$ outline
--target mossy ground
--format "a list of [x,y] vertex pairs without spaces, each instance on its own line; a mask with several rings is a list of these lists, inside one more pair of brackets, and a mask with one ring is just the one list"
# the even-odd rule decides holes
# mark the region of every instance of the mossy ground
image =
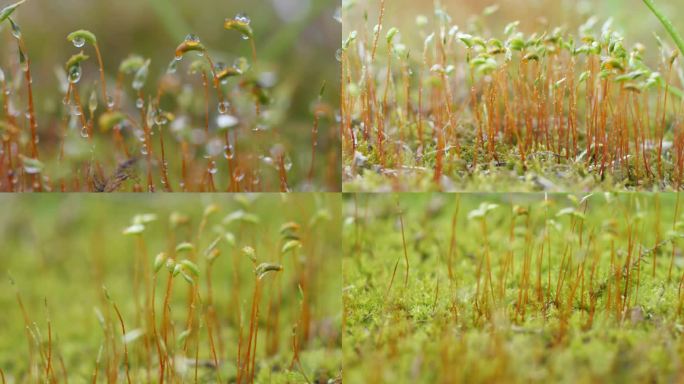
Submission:
[[[646,35],[641,20],[614,22],[622,12],[614,3],[503,2],[489,6],[456,0],[421,5],[403,1],[368,0],[343,4],[345,30],[340,54],[343,82],[343,188],[345,192],[421,191],[514,192],[615,191],[675,191],[681,188],[684,153],[682,127],[682,74],[678,48],[673,49],[667,32],[652,25]],[[545,9],[539,16],[518,14],[519,9]],[[649,9],[641,3],[633,6],[642,8],[646,15]],[[557,18],[558,25],[547,22]]]
[[[361,194],[348,196],[345,203],[344,312],[343,354],[345,363],[344,380],[351,382],[388,382],[399,383],[560,382],[571,383],[608,382],[632,383],[655,382],[678,382],[684,378],[681,300],[678,287],[684,268],[679,239],[679,220],[673,221],[677,196],[672,193],[658,196],[650,194],[596,194],[584,200],[563,195],[549,195],[547,204],[542,194],[449,194],[400,195],[398,199],[403,215],[409,264],[408,283],[404,287],[405,269],[400,220],[395,199]],[[499,205],[486,214],[488,237],[485,241],[477,212],[483,201]],[[460,204],[452,249],[452,219],[459,198]],[[485,254],[490,251],[492,284],[488,284]],[[501,274],[505,260],[513,260],[506,274]],[[560,271],[565,271],[565,280],[558,291]],[[656,243],[656,268],[653,274],[653,250]],[[388,293],[393,271],[398,262],[396,276]],[[617,271],[621,271],[621,283],[615,284]],[[625,271],[630,270],[630,282],[626,284]],[[621,304],[616,306],[618,287]],[[596,266],[594,277],[590,278],[592,266]],[[615,260],[611,265],[611,243]]]
[[[195,308],[203,315],[194,320],[199,325],[199,382],[216,382],[218,374],[223,382],[235,382],[239,327],[235,314],[243,313],[243,340],[246,344],[252,293],[255,282],[254,269],[249,259],[241,251],[243,246],[254,246],[258,262],[278,262],[282,241],[278,232],[283,223],[294,221],[300,224],[302,247],[297,261],[290,254],[282,255],[283,272],[264,277],[261,297],[255,379],[256,383],[300,383],[311,382],[326,382],[339,376],[341,369],[341,283],[339,254],[334,247],[339,243],[340,199],[332,195],[269,195],[235,197],[205,194],[156,198],[119,196],[103,199],[85,195],[57,196],[6,196],[1,199],[3,212],[0,224],[3,248],[0,266],[3,275],[0,292],[0,366],[8,383],[43,382],[47,360],[38,357],[39,348],[46,357],[48,342],[46,300],[51,323],[53,367],[57,382],[91,382],[99,349],[106,338],[98,319],[98,312],[104,316],[107,332],[113,332],[116,353],[108,345],[101,359],[98,382],[108,382],[105,370],[108,361],[117,361],[118,382],[125,381],[121,332],[110,303],[105,300],[102,289],[103,284],[122,313],[127,332],[144,329],[136,302],[143,294],[135,295],[136,275],[142,272],[136,238],[121,234],[135,214],[154,213],[158,219],[146,225],[143,235],[149,258],[143,261],[151,268],[156,254],[162,251],[179,261],[189,256],[174,251],[177,244],[188,240],[197,249],[200,295],[204,301]],[[170,308],[173,326],[168,347],[175,361],[174,382],[194,382],[194,332],[188,338],[190,346],[186,354],[176,340],[185,328],[190,286],[179,276],[174,279]],[[220,254],[212,266],[213,301],[220,331],[213,326],[213,338],[218,350],[219,370],[213,368],[205,315],[208,311],[207,264],[204,250],[221,232],[234,233],[236,244],[219,243]],[[128,342],[132,382],[156,382],[158,367],[156,350],[146,353],[144,334]],[[291,366],[293,326],[298,323],[301,337],[301,310],[304,299],[311,305],[310,339],[301,342],[300,369]],[[157,325],[161,324],[163,298],[168,272],[162,267],[156,291]],[[257,215],[259,224],[222,220],[240,210]],[[220,210],[208,218],[203,235],[197,237],[204,208],[215,203]],[[15,295],[20,293],[29,317],[31,336],[26,336],[23,317]],[[272,337],[278,340],[278,347],[267,354],[267,340]],[[307,274],[309,283],[300,289],[296,283],[301,273]],[[173,212],[176,222],[183,216],[189,221],[171,230]],[[33,372],[29,373],[29,344],[34,352]],[[273,311],[279,312],[279,326],[271,323]],[[152,380],[146,368],[147,360],[152,363]],[[281,301],[276,300],[277,285],[282,288]],[[10,274],[14,287],[5,276]],[[236,287],[240,298],[235,302]],[[319,217],[312,227],[312,217]]]

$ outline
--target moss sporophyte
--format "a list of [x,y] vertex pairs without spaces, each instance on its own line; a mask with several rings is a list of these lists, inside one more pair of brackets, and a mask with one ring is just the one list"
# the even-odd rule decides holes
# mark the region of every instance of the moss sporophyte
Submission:
[[[336,177],[339,159],[336,135],[319,136],[319,128],[334,133],[335,107],[320,94],[309,99],[316,104],[307,117],[311,123],[301,125],[305,134],[293,133],[300,124],[288,115],[289,98],[294,88],[287,85],[287,79],[280,79],[269,60],[257,61],[256,33],[252,28],[252,20],[242,13],[224,21],[225,35],[236,34],[248,43],[249,58],[240,56],[241,46],[218,52],[210,49],[192,32],[170,52],[171,59],[164,72],[157,77],[159,63],[153,63],[152,59],[133,54],[122,61],[115,73],[106,72],[103,41],[90,30],[80,29],[68,34],[65,39],[78,49],[57,72],[63,104],[51,109],[45,116],[37,116],[29,53],[16,17],[24,1],[0,9],[0,23],[7,26],[17,45],[16,55],[6,55],[12,61],[0,63],[0,140],[0,190],[9,192],[26,191],[87,191],[91,192],[142,191],[242,192],[249,191],[340,190]],[[91,56],[97,60],[98,78],[89,78]],[[41,89],[40,108],[50,100],[48,90]],[[18,63],[21,71],[7,71]],[[227,57],[231,57],[232,65],[221,61]]]
[[[334,248],[339,242],[339,200],[330,195],[239,196],[233,199],[219,199],[200,208],[193,199],[157,198],[125,204],[103,202],[100,198],[79,197],[77,207],[61,199],[51,200],[71,217],[77,217],[81,225],[62,231],[56,242],[60,249],[79,250],[59,256],[66,269],[40,265],[39,258],[17,256],[35,251],[33,244],[8,241],[8,257],[2,259],[2,268],[13,268],[8,294],[0,294],[0,302],[9,306],[4,313],[7,323],[0,344],[24,345],[12,354],[0,353],[0,374],[6,381],[61,382],[87,376],[92,382],[125,383],[151,382],[168,383],[183,381],[199,383],[219,382],[254,383],[333,382],[341,380],[340,298],[341,278]],[[60,219],[46,211],[36,209],[28,222],[20,224],[44,240],[52,236],[38,229],[47,223],[51,229]],[[40,276],[41,284],[32,284],[32,276]],[[83,351],[93,352],[83,359]],[[26,212],[27,205],[15,212]]]
[[[660,49],[659,61],[652,59],[646,45],[631,41],[609,20],[601,25],[596,17],[589,18],[574,34],[568,27],[548,28],[529,34],[520,31],[520,21],[511,22],[499,31],[484,27],[497,8],[487,9],[465,28],[455,25],[445,9],[437,5],[434,17],[418,16],[414,27],[390,27],[384,17],[386,3],[378,1],[379,16],[375,27],[365,22],[344,37],[339,53],[342,75],[342,124],[345,191],[408,190],[536,190],[561,191],[577,185],[584,189],[681,189],[684,172],[684,139],[681,115],[682,86],[678,71],[683,40],[665,15],[650,1],[646,1],[679,48],[672,50],[659,36],[652,40]],[[352,1],[344,9],[350,15],[360,14]]]
[[[669,363],[681,357],[680,323],[684,314],[684,269],[681,264],[682,221],[678,194],[605,193],[580,196],[561,194],[402,194],[397,202],[372,194],[359,194],[347,199],[343,235],[345,257],[343,261],[345,313],[345,337],[343,345],[346,378],[355,382],[384,382],[404,376],[416,382],[494,382],[553,381],[591,382],[662,380],[679,375],[679,366]],[[403,248],[410,250],[411,267],[407,287],[387,289],[395,278],[397,261],[403,259]],[[670,356],[663,359],[646,356]],[[396,204],[402,207],[399,217]],[[567,363],[572,369],[561,368]]]

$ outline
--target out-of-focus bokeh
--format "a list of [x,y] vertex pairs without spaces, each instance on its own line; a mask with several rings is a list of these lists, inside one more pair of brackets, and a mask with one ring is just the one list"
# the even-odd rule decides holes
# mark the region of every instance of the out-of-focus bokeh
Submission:
[[[474,0],[439,0],[422,2],[409,0],[386,0],[385,8],[384,31],[394,26],[402,30],[402,39],[409,40],[414,37],[420,38],[419,33],[413,34],[409,33],[410,29],[416,27],[416,15],[434,15],[435,4],[441,4],[441,8],[447,11],[453,23],[464,29],[471,23],[483,23],[482,27],[499,36],[503,35],[503,28],[512,21],[520,20],[519,30],[525,33],[541,32],[559,27],[567,27],[570,31],[574,31],[591,17],[597,17],[597,28],[610,18],[614,19],[612,27],[623,34],[628,42],[640,42],[648,46],[654,46],[656,42],[654,32],[669,42],[669,37],[659,22],[650,12],[641,0]],[[345,37],[352,29],[363,29],[364,15],[367,14],[369,30],[377,23],[380,0],[345,0],[345,7],[343,33]],[[680,0],[658,0],[657,4],[672,20],[678,30],[684,32],[684,9]],[[495,11],[484,18],[475,18],[484,14],[486,10]],[[652,53],[657,53],[657,49],[651,49]]]

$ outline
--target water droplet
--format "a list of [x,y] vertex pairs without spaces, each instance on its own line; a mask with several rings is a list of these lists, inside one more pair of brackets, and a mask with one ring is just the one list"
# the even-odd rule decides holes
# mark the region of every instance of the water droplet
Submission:
[[177,57],[175,59],[170,62],[167,68],[167,74],[175,74],[177,71],[177,66],[179,61]]
[[136,101],[136,106],[138,109],[142,109],[144,106],[144,100],[142,98],[138,98]]
[[336,54],[335,52],[335,57],[338,62],[341,62],[342,60],[343,50],[341,49],[337,49]]
[[239,121],[236,117],[231,115],[226,114],[222,114],[217,117],[216,121],[219,129],[226,129],[234,127],[238,125]]
[[227,160],[231,160],[234,159],[235,155],[234,154],[234,149],[232,145],[228,146],[227,144],[225,147],[224,145],[224,156]]
[[273,166],[273,159],[271,157],[267,156],[262,156],[260,157],[263,163],[267,165]]
[[134,77],[133,81],[132,86],[136,91],[140,91],[143,87],[147,79],[149,72],[150,60],[148,59],[143,66],[139,68]]
[[250,18],[247,14],[243,13],[238,13],[233,19],[241,23],[248,25],[251,23],[251,19]]
[[289,156],[284,159],[284,166],[286,171],[288,172],[292,169],[293,163]]
[[187,34],[185,38],[185,42],[190,43],[200,43],[200,38],[195,34]]
[[233,178],[234,178],[236,182],[240,182],[244,179],[245,175],[243,171],[240,168],[236,168],[233,173]]
[[146,144],[143,144],[141,148],[141,154],[145,156],[148,155],[148,149]]
[[74,104],[71,108],[71,114],[74,116],[81,116],[81,110],[79,106],[75,105]]
[[98,101],[96,92],[94,89],[91,93],[89,100],[89,109],[92,113],[93,112],[97,109],[98,105]]
[[108,108],[113,108],[114,106],[114,100],[112,96],[107,96],[107,103]]
[[88,132],[87,127],[83,126],[81,129],[80,134],[80,136],[84,138],[88,138],[89,137],[89,133]]
[[227,113],[230,106],[230,104],[227,100],[223,100],[219,102],[218,107],[218,112],[223,115]]
[[11,25],[11,34],[17,39],[21,39],[22,34],[20,29],[18,25],[10,18],[9,20]]
[[77,37],[72,40],[73,45],[77,48],[82,48],[85,44],[85,39],[81,37]]
[[212,175],[217,173],[218,169],[217,169],[215,161],[211,160],[209,164],[208,171]]
[[69,81],[73,84],[75,84],[79,82],[81,78],[82,74],[81,69],[79,65],[73,65],[69,70]]
[[160,126],[164,125],[168,123],[168,120],[164,111],[160,110],[157,110],[155,114],[154,121],[156,125]]

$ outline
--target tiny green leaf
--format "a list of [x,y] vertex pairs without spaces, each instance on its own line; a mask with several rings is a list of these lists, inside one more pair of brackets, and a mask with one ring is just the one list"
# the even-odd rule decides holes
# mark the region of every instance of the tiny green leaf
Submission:
[[81,51],[81,52],[70,57],[65,66],[67,70],[68,71],[74,67],[78,66],[83,62],[89,59],[89,55],[85,55],[83,51]]
[[242,35],[243,39],[248,39],[253,38],[253,31],[250,25],[249,18],[243,15],[238,15],[231,19],[226,19],[224,23],[224,29],[229,30],[237,31]]
[[283,267],[280,265],[268,263],[263,263],[261,264],[255,268],[255,273],[257,277],[258,281],[264,278],[265,276],[271,272],[278,272],[283,270]]
[[194,247],[191,243],[187,242],[181,242],[183,243],[179,243],[176,247],[176,252],[180,253],[181,252],[189,252],[193,250],[195,248]]
[[84,45],[80,42],[86,42],[92,45],[96,45],[96,36],[92,32],[85,30],[78,30],[71,33],[67,36],[67,41],[74,43],[79,48]]
[[199,275],[199,268],[195,263],[191,261],[186,259],[187,260],[181,260],[179,264],[192,275],[196,277],[200,276]]
[[121,112],[117,111],[109,111],[102,114],[99,119],[98,122],[101,132],[107,132],[117,125],[121,124],[126,118],[126,115]]
[[1,23],[7,19],[18,7],[26,1],[27,0],[22,0],[20,1],[15,3],[7,6],[0,10],[0,23]]
[[300,241],[296,240],[288,240],[283,246],[281,250],[282,253],[286,253],[292,250],[296,249],[301,248],[302,245]]
[[145,228],[145,226],[141,224],[137,223],[136,223],[124,229],[122,233],[125,235],[138,235],[144,232]]

